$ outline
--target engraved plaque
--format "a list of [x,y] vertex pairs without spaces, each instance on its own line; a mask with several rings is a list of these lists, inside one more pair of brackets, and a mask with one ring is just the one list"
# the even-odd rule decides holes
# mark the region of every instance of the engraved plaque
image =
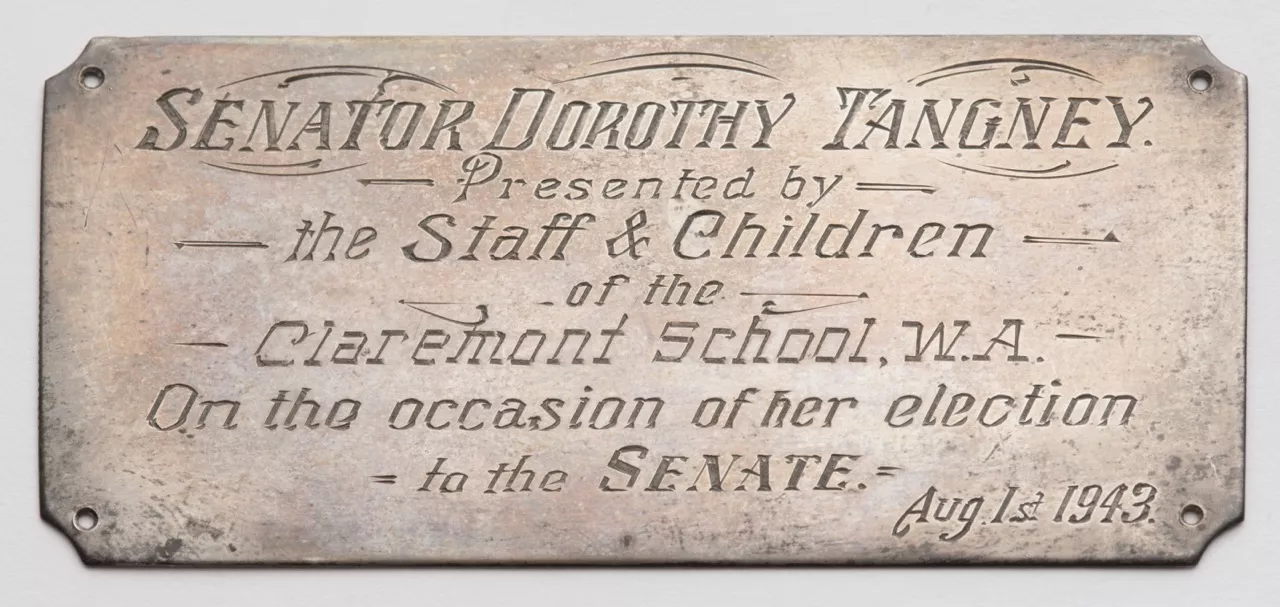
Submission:
[[732,563],[1194,563],[1215,535],[1243,517],[1246,161],[1246,78],[1219,63],[1198,39],[1177,37],[762,38],[100,39],[46,85],[42,205],[40,450],[43,517],[68,535],[86,562],[107,564]]

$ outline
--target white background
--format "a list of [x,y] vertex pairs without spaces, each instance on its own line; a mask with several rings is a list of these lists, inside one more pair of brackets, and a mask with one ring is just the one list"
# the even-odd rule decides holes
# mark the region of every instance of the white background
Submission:
[[[365,2],[361,0],[58,1],[0,0],[0,255],[0,376],[0,605],[179,605],[183,607],[279,605],[494,605],[515,606],[714,605],[941,606],[1280,605],[1280,402],[1280,252],[1271,236],[1280,226],[1280,182],[1277,122],[1280,118],[1280,2],[1211,0],[1008,0],[973,2],[934,0],[725,1],[609,0],[542,2],[523,0]],[[37,489],[37,384],[39,156],[42,82],[71,63],[91,36],[200,35],[376,35],[825,34],[1194,34],[1202,36],[1218,59],[1250,77],[1250,191],[1247,512],[1245,523],[1218,538],[1195,569],[1091,568],[735,569],[731,568],[567,569],[272,569],[238,570],[90,569],[83,566],[68,541],[39,519]]]

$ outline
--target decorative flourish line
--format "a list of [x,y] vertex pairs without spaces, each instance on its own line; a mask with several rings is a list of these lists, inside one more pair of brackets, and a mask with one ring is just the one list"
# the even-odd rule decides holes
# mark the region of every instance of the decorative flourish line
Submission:
[[454,302],[437,302],[425,301],[419,302],[400,300],[398,303],[405,305],[410,308],[438,319],[464,326],[476,327],[485,323],[489,317],[488,309],[486,304],[479,304],[475,306],[480,315],[477,321],[467,321],[450,318],[427,309],[423,306],[438,305],[461,305]]
[[1030,81],[1030,77],[1024,73],[1031,71],[1049,71],[1063,73],[1088,79],[1096,82],[1100,82],[1090,74],[1086,72],[1072,68],[1075,71],[1061,69],[1056,66],[1025,65],[1010,69],[1012,73],[1024,74],[1025,78],[1024,82]]
[[553,84],[560,84],[593,78],[642,71],[668,69],[715,69],[745,73],[774,80],[780,80],[773,76],[750,68],[710,63],[666,63],[637,66],[603,71],[567,79],[558,81]]
[[362,72],[342,71],[325,71],[294,75],[284,78],[278,88],[286,88],[294,83],[306,80],[320,78],[338,76],[368,76],[370,75]]
[[269,245],[256,241],[221,241],[199,240],[184,240],[173,243],[175,247],[179,249],[188,248],[268,248]]
[[766,65],[753,61],[720,53],[688,51],[684,52],[674,51],[669,51],[665,52],[655,52],[630,55],[593,62],[592,65],[596,65],[621,61],[632,59],[665,56],[679,56],[683,55],[713,57],[746,63],[765,69],[772,69]]
[[938,161],[954,168],[986,175],[1019,179],[1060,179],[1084,176],[1098,173],[1115,168],[1120,165],[1116,163],[1093,169],[1074,173],[1058,174],[1049,174],[1066,168],[1069,163],[1042,170],[1017,169],[984,165],[979,165],[992,170],[988,171],[939,159]]
[[776,303],[772,300],[768,300],[762,303],[761,315],[786,315],[806,312],[856,303],[857,299],[799,309],[787,310],[779,310],[775,309]]
[[1054,336],[1061,339],[1078,340],[1102,340],[1102,337],[1083,334],[1058,333]]
[[1109,231],[1105,237],[1101,238],[1084,238],[1024,236],[1023,242],[1027,244],[1056,244],[1079,245],[1090,245],[1102,243],[1118,243],[1120,242],[1113,232]]
[[435,186],[434,179],[424,178],[362,178],[356,180],[364,186],[375,185],[406,185],[429,186]]
[[757,296],[780,297],[786,296],[809,297],[831,297],[854,298],[860,298],[864,299],[868,297],[866,292],[853,294],[837,293],[799,293],[777,292],[740,292],[740,296]]
[[990,67],[985,67],[959,71],[948,74],[934,76],[916,83],[916,86],[922,86],[931,82],[949,77],[973,73],[990,71],[994,71],[998,68]]
[[1011,65],[1010,74],[1021,75],[1021,79],[1011,81],[1015,86],[1029,81],[1028,71],[1050,71],[1087,79],[1096,82],[1100,82],[1094,75],[1084,70],[1062,63],[1042,60],[1019,58],[997,58],[984,60],[968,61],[949,65],[920,74],[907,81],[919,86],[946,78],[972,73],[999,69],[995,66]]
[[1060,164],[1055,166],[1043,169],[1029,169],[1013,168],[999,167],[991,165],[981,165],[987,168],[995,170],[1033,174],[1049,174],[1062,170],[1071,166],[1071,161],[1065,161]]
[[311,160],[294,163],[281,164],[265,163],[259,163],[227,162],[225,164],[237,166],[250,167],[277,168],[286,168],[299,167],[316,168],[323,162],[320,158]]
[[872,182],[857,182],[854,189],[861,191],[902,191],[906,192],[913,191],[921,192],[927,194],[932,194],[937,192],[937,188],[933,186],[914,184],[884,183]]
[[228,171],[246,174],[277,177],[300,177],[321,175],[343,171],[363,166],[368,163],[362,163],[331,169],[306,172],[282,173],[276,172],[251,170],[204,161],[200,161],[205,165],[216,168]]
[[1087,71],[1062,63],[1043,60],[1020,58],[993,58],[995,59],[978,60],[956,63],[924,73],[917,77],[944,72],[949,70],[979,66],[989,66],[1007,64],[1018,64],[1012,71],[1024,71],[1034,66],[1040,66],[1040,69],[1055,69],[1067,73],[1093,79],[1093,75]]
[[228,344],[221,342],[178,342],[173,345],[200,347],[211,347],[224,348],[228,347]]
[[353,65],[322,65],[273,71],[244,78],[221,85],[216,88],[221,89],[253,80],[289,74],[294,74],[283,79],[276,87],[281,88],[288,88],[292,83],[312,78],[343,76],[383,77],[378,86],[378,97],[385,93],[386,84],[401,81],[411,81],[426,84],[450,92],[458,92],[449,86],[424,76],[396,69],[373,66]]

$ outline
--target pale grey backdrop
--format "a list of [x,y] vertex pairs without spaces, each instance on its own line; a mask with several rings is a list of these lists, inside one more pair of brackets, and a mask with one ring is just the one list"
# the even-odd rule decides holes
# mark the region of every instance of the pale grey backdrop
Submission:
[[[173,0],[0,0],[0,193],[0,301],[0,373],[5,391],[0,399],[0,605],[179,605],[183,607],[281,605],[499,605],[513,607],[588,605],[853,606],[1146,606],[1280,605],[1280,437],[1280,315],[1280,243],[1271,237],[1280,227],[1280,176],[1277,172],[1280,110],[1280,3],[1273,0],[992,0],[980,2],[932,0],[823,1],[781,0],[596,0],[584,1],[482,0],[365,2],[360,0],[223,0],[192,2]],[[71,63],[91,36],[195,35],[726,34],[1070,34],[1195,34],[1203,37],[1217,57],[1250,78],[1249,412],[1247,521],[1216,540],[1196,569],[1095,568],[1091,569],[678,569],[120,570],[84,568],[66,539],[38,520],[36,448],[37,260],[41,91],[43,80]]]

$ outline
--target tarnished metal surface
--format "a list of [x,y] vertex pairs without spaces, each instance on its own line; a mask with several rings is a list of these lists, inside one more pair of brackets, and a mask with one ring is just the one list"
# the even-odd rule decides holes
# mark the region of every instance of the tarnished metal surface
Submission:
[[43,513],[94,564],[607,563],[1194,563],[1214,535],[1243,516],[1246,79],[1216,61],[1198,39],[1167,37],[931,38],[231,39],[101,39],[47,83],[43,163],[41,472]]

